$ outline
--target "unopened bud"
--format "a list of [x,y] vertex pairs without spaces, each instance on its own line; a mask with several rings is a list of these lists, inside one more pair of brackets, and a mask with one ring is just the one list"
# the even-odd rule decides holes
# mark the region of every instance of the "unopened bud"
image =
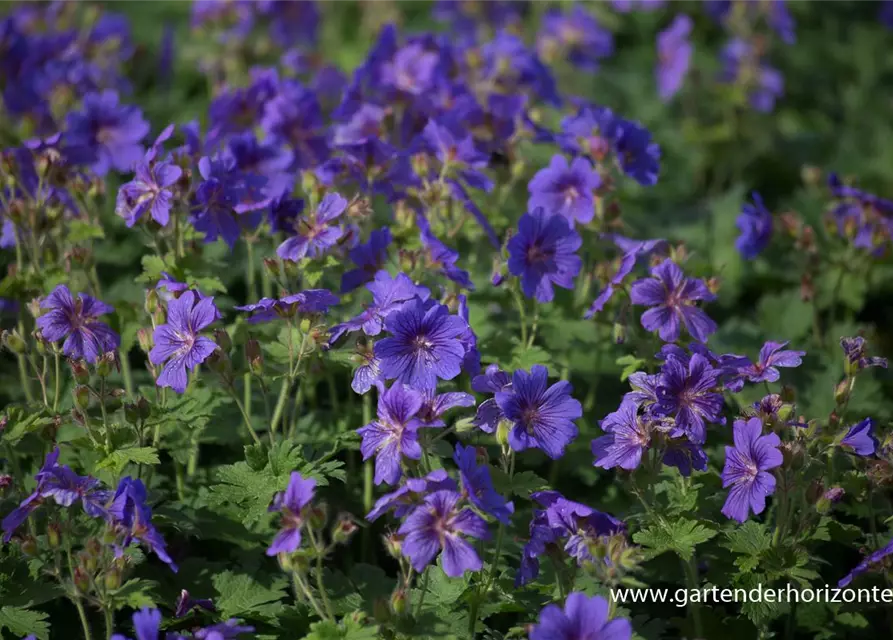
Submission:
[[155,312],[151,314],[154,322],[154,325],[157,326],[164,324],[166,319],[164,311],[160,306]]
[[851,392],[851,385],[850,380],[844,379],[835,387],[834,398],[837,405],[841,406],[845,404]]
[[150,328],[142,327],[137,332],[137,338],[140,348],[144,353],[148,353],[154,347],[153,333]]
[[129,424],[133,425],[137,425],[139,422],[139,414],[135,403],[126,403],[124,406],[124,413],[125,419]]
[[32,557],[36,555],[38,551],[38,547],[36,539],[30,536],[24,536],[21,541],[20,547],[23,554],[29,557]]
[[109,376],[113,368],[118,369],[117,353],[114,351],[108,351],[100,357],[96,364],[96,370],[98,375],[103,378]]
[[106,572],[104,579],[105,589],[112,590],[118,589],[121,585],[121,573],[117,568],[113,568]]
[[143,420],[148,419],[151,415],[151,406],[146,398],[141,395],[138,399],[136,404],[139,416]]
[[36,331],[35,340],[35,349],[38,355],[45,356],[49,354],[49,350],[48,343],[42,336],[43,335]]
[[61,531],[60,526],[56,523],[50,523],[47,528],[47,540],[50,547],[54,549],[60,547],[61,537]]
[[396,615],[400,616],[405,613],[407,605],[407,599],[405,591],[399,588],[391,595],[390,604],[391,609]]
[[105,401],[106,410],[110,412],[114,412],[122,407],[124,398],[126,395],[125,389],[113,389],[106,394]]
[[383,538],[384,545],[389,555],[394,558],[397,559],[401,558],[402,554],[402,538],[396,534],[393,533]]
[[0,492],[12,486],[13,482],[13,476],[8,474],[0,474]]
[[158,309],[159,305],[159,297],[157,289],[148,289],[146,295],[144,307],[147,313],[151,315],[155,313]]
[[27,352],[27,345],[23,338],[15,332],[7,331],[2,331],[2,342],[4,347],[5,347],[14,353],[23,354]]
[[259,342],[254,339],[250,339],[246,342],[245,349],[245,356],[248,362],[249,368],[252,374],[258,376],[262,375],[264,362],[261,348]]
[[266,258],[263,260],[264,268],[269,275],[274,278],[279,276],[280,272],[280,264],[278,260],[270,258]]
[[89,388],[84,385],[77,385],[73,391],[74,398],[76,406],[82,410],[86,411],[90,405],[90,398],[91,394]]
[[89,577],[86,571],[80,567],[76,567],[73,577],[74,587],[81,593],[86,593],[89,589],[90,582]]
[[307,517],[308,526],[316,530],[318,530],[324,527],[327,521],[327,511],[324,504],[310,506]]
[[613,325],[613,339],[616,344],[624,344],[626,340],[627,336],[627,329],[625,324],[620,322],[615,322]]
[[227,353],[231,350],[232,346],[231,338],[225,329],[215,329],[214,334],[214,340],[223,352]]
[[332,532],[332,541],[336,544],[346,544],[358,529],[357,525],[350,516],[342,515],[339,518]]
[[509,434],[513,425],[513,423],[505,419],[501,419],[498,424],[496,431],[496,439],[499,445],[504,448],[508,445]]

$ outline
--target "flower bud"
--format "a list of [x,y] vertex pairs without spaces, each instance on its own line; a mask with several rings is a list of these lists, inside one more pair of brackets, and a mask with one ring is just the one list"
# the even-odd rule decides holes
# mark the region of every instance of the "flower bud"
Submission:
[[508,440],[510,431],[513,423],[505,419],[501,419],[498,424],[496,431],[496,439],[499,445],[504,448],[508,446]]
[[151,315],[157,311],[159,307],[159,297],[157,289],[148,289],[146,295],[144,307],[146,312]]
[[309,507],[307,514],[307,522],[310,527],[315,530],[323,529],[327,521],[327,511],[324,502],[323,504],[313,505]]
[[114,412],[120,409],[123,404],[123,400],[126,395],[125,389],[113,389],[106,394],[105,401],[106,410],[110,412]]
[[84,385],[77,385],[73,391],[73,394],[76,406],[82,410],[86,411],[90,405],[90,391],[88,387]]
[[4,331],[2,333],[2,345],[12,352],[18,354],[25,354],[27,351],[27,345],[23,338],[16,332]]
[[394,591],[390,598],[390,605],[391,609],[396,615],[401,616],[406,612],[407,604],[407,599],[405,591],[399,587],[398,589]]
[[80,567],[76,567],[73,577],[74,586],[79,593],[86,593],[89,589],[90,582],[88,574]]
[[151,406],[144,396],[140,396],[137,401],[136,404],[139,416],[143,420],[148,419],[151,415]]
[[47,538],[49,546],[54,549],[59,548],[61,540],[61,529],[58,523],[50,523],[47,528]]
[[257,376],[261,376],[263,372],[263,363],[264,365],[263,354],[259,342],[254,339],[250,339],[246,342],[245,349],[245,354],[251,373]]
[[615,343],[619,345],[625,343],[627,335],[627,331],[625,323],[615,322],[613,325],[613,339]]
[[265,271],[274,279],[280,275],[280,264],[278,260],[271,258],[265,258],[263,261]]
[[153,333],[150,328],[142,327],[137,332],[137,338],[140,348],[144,353],[148,353],[152,349],[154,345]]
[[107,590],[114,590],[120,587],[122,582],[120,569],[112,568],[107,571],[104,577],[104,585]]
[[49,354],[48,344],[46,340],[42,336],[39,332],[35,332],[35,349],[38,355],[45,356]]
[[164,310],[160,307],[151,314],[154,322],[154,326],[158,326],[164,324],[166,320]]
[[393,533],[383,538],[385,548],[390,556],[396,559],[402,558],[402,539],[398,534]]
[[103,378],[109,376],[113,368],[118,369],[117,354],[115,351],[108,351],[100,357],[96,364],[96,370],[98,375]]
[[215,329],[214,334],[214,340],[223,352],[227,353],[231,350],[232,346],[231,338],[225,329]]
[[30,536],[22,536],[20,547],[22,552],[25,556],[32,557],[36,555],[38,551],[38,547],[36,539]]
[[139,413],[137,407],[135,403],[126,403],[124,406],[124,413],[125,419],[129,424],[133,425],[137,425],[139,422]]
[[850,379],[844,379],[835,387],[834,398],[837,405],[841,406],[845,404],[851,392],[851,383]]
[[336,544],[346,544],[358,529],[357,525],[350,516],[342,514],[338,519],[331,533],[332,541]]

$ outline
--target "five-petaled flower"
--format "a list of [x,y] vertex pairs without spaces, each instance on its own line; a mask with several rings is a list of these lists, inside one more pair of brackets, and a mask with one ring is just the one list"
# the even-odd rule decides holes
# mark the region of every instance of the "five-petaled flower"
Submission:
[[576,253],[582,243],[579,234],[571,228],[570,223],[561,215],[551,215],[541,207],[520,218],[518,231],[508,243],[509,258],[508,267],[512,274],[520,277],[521,287],[525,295],[543,303],[550,302],[554,297],[553,285],[572,290],[574,279],[581,270],[582,260]]
[[641,318],[641,324],[647,331],[657,331],[661,339],[668,342],[674,342],[679,338],[682,323],[694,338],[701,342],[705,342],[709,336],[716,331],[716,324],[708,317],[704,311],[693,305],[698,301],[713,301],[715,296],[701,279],[686,278],[680,267],[671,260],[667,259],[652,269],[650,278],[640,280],[633,284],[630,291],[630,298],[633,304],[653,307],[644,312]]
[[765,508],[766,497],[774,492],[777,480],[769,471],[781,465],[783,461],[782,453],[779,449],[781,442],[778,435],[774,433],[762,435],[762,421],[755,417],[747,420],[736,420],[733,427],[734,447],[726,447],[726,460],[722,475],[723,487],[731,489],[722,510],[724,515],[739,522],[746,521],[750,512],[760,514]]
[[301,533],[305,520],[304,515],[305,507],[313,500],[316,484],[313,478],[305,479],[297,472],[292,472],[286,490],[277,494],[269,510],[281,514],[280,530],[265,553],[269,556],[274,556],[281,553],[292,553],[300,547],[302,537]]
[[157,380],[157,386],[168,387],[179,393],[185,392],[188,381],[187,370],[191,370],[211,356],[216,348],[214,341],[198,334],[217,319],[217,310],[212,297],[199,298],[194,291],[186,291],[180,297],[169,300],[168,307],[167,323],[158,326],[154,333],[154,345],[149,354],[150,361],[157,365],[167,362]]
[[104,353],[117,349],[120,343],[120,337],[106,324],[97,320],[99,316],[114,312],[114,308],[82,292],[75,300],[67,286],[59,285],[41,301],[40,308],[50,310],[38,317],[36,323],[44,339],[54,343],[64,338],[63,353],[71,358],[82,358],[93,364]]

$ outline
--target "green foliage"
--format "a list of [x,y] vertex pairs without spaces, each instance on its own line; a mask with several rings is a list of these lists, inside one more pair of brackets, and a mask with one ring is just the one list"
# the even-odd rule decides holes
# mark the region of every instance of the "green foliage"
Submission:
[[647,555],[652,558],[668,551],[675,553],[684,560],[688,560],[693,556],[696,546],[710,540],[718,533],[698,521],[682,518],[669,522],[662,520],[643,529],[633,535],[633,540],[647,549]]
[[46,613],[20,607],[2,606],[0,610],[0,631],[7,629],[17,636],[35,635],[40,640],[48,640],[50,629]]

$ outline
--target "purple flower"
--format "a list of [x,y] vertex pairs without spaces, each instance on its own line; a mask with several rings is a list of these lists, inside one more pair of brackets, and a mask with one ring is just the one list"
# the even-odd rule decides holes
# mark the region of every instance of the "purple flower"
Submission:
[[[218,623],[195,631],[194,636],[196,640],[229,640],[237,638],[244,633],[253,633],[254,627],[246,625],[240,625],[237,619],[233,618],[221,623]],[[301,2],[295,2],[289,1],[284,4],[304,4]]]
[[[145,607],[139,611],[135,612],[132,617],[134,628],[136,635],[136,640],[158,640],[162,618],[161,612],[157,609],[152,609]],[[120,634],[116,634],[112,636],[111,640],[129,640],[127,637]]]
[[838,587],[842,588],[848,586],[854,578],[868,571],[872,565],[879,563],[887,557],[893,554],[893,539],[886,546],[870,554],[866,557],[844,577],[838,583]]
[[766,497],[774,492],[776,484],[775,477],[768,471],[781,465],[783,461],[782,454],[779,448],[781,442],[777,434],[762,435],[762,421],[758,418],[751,418],[747,420],[735,420],[733,428],[734,447],[726,447],[726,460],[722,474],[723,488],[731,488],[722,511],[724,515],[739,522],[746,521],[750,511],[757,515],[764,510]]
[[708,459],[705,451],[700,445],[692,442],[685,437],[676,437],[668,440],[666,449],[663,456],[662,461],[665,465],[677,467],[684,478],[690,476],[693,469],[706,472],[708,464]]
[[216,609],[211,599],[194,599],[186,589],[182,589],[178,598],[174,614],[174,618],[184,618],[191,612],[196,609],[203,609],[209,612],[215,612]]
[[364,346],[357,344],[357,357],[360,363],[355,371],[352,379],[351,388],[358,394],[362,395],[366,393],[375,385],[383,393],[385,380],[382,374],[379,361],[374,354],[374,345],[368,345]]
[[233,307],[236,310],[243,311],[253,314],[247,321],[252,324],[265,322],[284,317],[291,317],[297,314],[326,314],[330,307],[339,303],[340,299],[329,291],[325,289],[310,289],[294,294],[290,294],[279,299],[263,298],[255,303]]
[[592,441],[591,448],[595,457],[594,466],[606,469],[617,467],[631,471],[639,466],[643,454],[650,444],[650,431],[643,420],[638,415],[638,406],[633,402],[625,400],[617,410],[605,417],[600,426],[607,434]]
[[341,287],[341,292],[346,293],[352,291],[373,278],[376,273],[382,268],[387,258],[387,251],[391,241],[390,230],[386,227],[371,232],[368,242],[364,244],[359,244],[348,251],[349,257],[358,267],[342,274]]
[[394,518],[402,518],[416,507],[423,500],[425,496],[441,490],[458,491],[458,485],[447,473],[445,469],[436,469],[423,478],[407,477],[404,483],[394,491],[387,494],[378,499],[372,509],[366,517],[368,521],[372,522],[388,511],[393,511]]
[[841,337],[840,344],[844,352],[848,368],[855,371],[860,371],[869,367],[878,367],[886,369],[888,365],[886,358],[867,356],[865,352],[865,339],[857,335],[857,337]]
[[198,167],[202,180],[196,189],[192,220],[193,224],[197,230],[205,234],[205,242],[212,242],[221,236],[232,250],[239,237],[242,226],[251,227],[259,222],[259,216],[246,215],[269,206],[271,199],[263,195],[262,188],[266,183],[266,179],[259,176],[241,173],[235,170],[233,158],[226,156],[218,156],[214,158],[203,157],[199,160]]
[[798,367],[802,362],[801,358],[806,354],[802,351],[783,350],[788,343],[787,341],[779,343],[768,341],[761,348],[758,363],[739,368],[739,373],[752,383],[764,382],[775,382],[781,377],[777,367]]
[[287,239],[277,248],[277,255],[283,259],[298,261],[306,257],[314,258],[322,255],[337,243],[344,234],[344,229],[339,225],[331,224],[345,212],[349,203],[344,197],[337,193],[331,192],[324,196],[312,219],[298,218],[297,235]]
[[430,297],[430,291],[425,287],[414,283],[407,275],[401,272],[392,277],[387,271],[381,270],[375,276],[374,281],[368,284],[366,288],[373,294],[373,303],[357,316],[344,323],[334,326],[330,332],[330,344],[334,343],[344,334],[362,329],[367,336],[376,336],[383,330],[385,319],[395,312],[401,309],[414,299],[425,301]]
[[[472,381],[472,389],[477,392],[494,394],[506,388],[510,389],[512,380],[510,376],[499,368],[497,364],[490,364],[484,373],[474,377]],[[495,432],[499,423],[505,417],[494,396],[479,404],[475,418],[474,424],[489,434]]]
[[620,120],[618,124],[619,132],[614,144],[614,148],[618,164],[623,173],[643,186],[653,186],[657,181],[660,168],[660,148],[657,143],[653,142],[651,134],[646,128],[637,122],[626,120]]
[[677,427],[685,432],[691,441],[700,445],[706,441],[706,422],[720,422],[723,403],[722,395],[715,391],[722,371],[712,367],[706,357],[695,352],[687,362],[675,356],[669,356],[661,369],[659,385],[657,389],[658,402],[653,409],[654,414],[660,416],[673,416]]
[[866,418],[850,428],[838,445],[845,448],[860,456],[865,457],[873,455],[877,449],[878,445],[878,441],[873,434],[873,422],[871,418]]
[[612,298],[616,287],[620,285],[626,276],[631,273],[636,263],[638,255],[636,252],[630,252],[623,255],[614,275],[605,287],[599,294],[588,309],[585,315],[585,319],[589,319],[603,310],[605,306]]
[[75,300],[67,286],[59,285],[41,301],[40,308],[50,310],[37,318],[36,323],[44,339],[50,342],[57,342],[65,338],[63,353],[72,358],[82,358],[94,364],[100,356],[107,352],[117,349],[120,343],[120,337],[106,324],[97,320],[99,316],[114,312],[113,307],[81,292]]
[[658,65],[656,71],[659,95],[662,101],[666,101],[673,97],[681,87],[689,67],[692,53],[692,45],[689,39],[693,23],[687,15],[681,14],[676,16],[670,26],[659,34],[657,40]]
[[430,89],[435,77],[435,70],[439,62],[439,57],[437,53],[430,51],[426,51],[421,43],[411,43],[397,50],[391,62],[384,65],[382,71],[382,83],[410,95],[421,95]]
[[572,290],[574,281],[582,266],[582,260],[575,254],[583,242],[564,217],[557,215],[548,215],[543,208],[538,208],[532,213],[527,213],[520,219],[518,233],[513,236],[507,245],[509,253],[508,268],[512,274],[520,277],[522,289],[525,295],[543,303],[551,301],[554,297],[553,285]]
[[305,479],[297,472],[292,472],[285,492],[277,493],[269,510],[273,512],[281,512],[280,530],[267,550],[265,555],[272,556],[282,553],[293,553],[301,546],[301,532],[304,522],[304,509],[313,500],[316,482],[313,478]]
[[81,110],[72,112],[67,117],[67,128],[65,136],[66,150],[73,163],[88,164],[96,175],[103,176],[110,170],[130,171],[143,155],[142,139],[149,133],[150,127],[137,107],[120,105],[117,92],[109,90],[100,93],[90,93],[84,96]]
[[643,313],[641,320],[642,326],[649,331],[658,331],[660,338],[667,342],[675,342],[680,336],[680,322],[684,324],[689,333],[698,341],[705,342],[709,336],[716,331],[716,324],[699,308],[694,306],[695,301],[712,301],[716,297],[702,280],[685,277],[680,267],[668,259],[651,269],[651,278],[639,280],[632,285],[630,292],[630,298],[633,304],[653,307]]
[[422,393],[398,382],[379,395],[377,419],[356,431],[362,438],[360,450],[365,461],[375,455],[375,484],[387,483],[396,484],[402,474],[401,467],[402,456],[415,460],[420,460],[422,451],[418,439],[418,429],[424,425],[417,416],[423,405],[424,397]]
[[275,96],[264,104],[263,115],[260,121],[260,126],[271,141],[288,145],[293,153],[294,159],[291,169],[307,169],[318,165],[327,159],[330,152],[326,136],[326,126],[319,101],[314,92],[294,81],[284,81]]
[[435,389],[438,379],[450,380],[459,375],[466,350],[461,339],[469,325],[459,317],[450,315],[448,308],[433,301],[426,302],[419,299],[415,299],[385,319],[385,328],[392,335],[376,343],[374,347],[375,356],[379,359],[381,370],[386,379],[393,379],[422,391]]
[[569,164],[564,155],[554,155],[549,166],[540,170],[531,180],[528,186],[529,193],[528,209],[534,211],[541,206],[550,215],[557,214],[562,216],[572,225],[576,222],[586,224],[593,219],[595,212],[593,192],[601,185],[601,178],[585,158],[576,158]]
[[760,195],[756,192],[752,193],[753,204],[747,202],[743,205],[741,213],[737,219],[736,224],[741,233],[736,242],[736,247],[745,259],[751,260],[757,257],[766,247],[770,242],[773,231],[773,224],[772,215],[765,206]]
[[408,515],[398,531],[404,538],[401,552],[410,559],[413,568],[420,573],[442,552],[444,573],[450,577],[460,577],[467,571],[479,571],[483,563],[472,545],[463,538],[461,534],[485,540],[490,538],[484,519],[468,509],[460,509],[458,505],[461,497],[458,493],[447,490],[440,490],[426,497],[424,502]]
[[108,510],[110,521],[125,534],[122,546],[126,548],[134,539],[138,540],[155,553],[157,557],[169,566],[174,572],[178,570],[177,566],[168,555],[164,539],[151,523],[152,511],[147,502],[147,491],[141,480],[128,477],[122,479],[119,484]]
[[148,355],[151,363],[158,365],[168,361],[155,383],[161,387],[169,387],[179,393],[185,392],[188,381],[187,372],[206,360],[216,350],[216,344],[210,339],[197,334],[214,322],[218,313],[212,297],[200,298],[192,291],[186,291],[178,298],[172,299],[168,304],[167,323],[158,326],[154,333],[154,346]]
[[25,522],[31,513],[41,505],[43,499],[52,497],[59,506],[69,507],[80,498],[84,511],[93,518],[106,514],[104,507],[111,493],[101,488],[99,481],[88,476],[80,476],[65,465],[58,465],[60,452],[57,446],[46,457],[43,465],[35,476],[37,487],[21,504],[4,518],[0,527],[4,532],[3,541],[8,542],[15,530]]
[[764,63],[759,59],[759,55],[751,44],[739,38],[734,38],[724,48],[721,55],[724,66],[722,81],[730,83],[744,82],[750,104],[755,110],[766,113],[773,109],[776,101],[784,92],[784,82],[780,72]]
[[545,508],[535,511],[530,526],[530,538],[523,548],[520,570],[515,583],[522,586],[534,579],[539,574],[539,562],[538,557],[544,554],[548,545],[557,544],[565,538],[564,550],[582,566],[584,562],[591,562],[595,560],[590,551],[592,544],[602,537],[617,535],[625,530],[624,524],[612,516],[582,504],[568,500],[556,491],[542,491],[531,494],[531,498]]
[[534,365],[529,372],[518,370],[513,373],[511,390],[504,388],[496,393],[495,400],[506,419],[513,424],[507,440],[514,451],[522,451],[528,448],[539,448],[552,459],[558,459],[563,455],[565,447],[576,438],[578,431],[574,421],[582,416],[582,405],[571,397],[572,385],[566,381],[560,381],[548,387],[548,369],[541,365]]
[[542,20],[542,28],[537,38],[537,47],[540,54],[546,61],[559,56],[568,60],[574,65],[586,71],[594,71],[598,69],[599,60],[608,57],[614,50],[613,36],[611,32],[603,28],[593,16],[581,4],[577,4],[567,13],[552,9],[548,10]]
[[490,515],[507,525],[510,517],[514,512],[513,502],[506,502],[504,498],[496,492],[491,480],[489,468],[486,464],[478,465],[477,460],[477,450],[473,447],[464,447],[457,443],[453,458],[459,468],[463,490],[473,505],[482,512]]
[[541,611],[538,622],[529,633],[530,640],[632,640],[632,627],[630,621],[624,618],[610,619],[610,604],[600,596],[589,597],[582,592],[574,592],[568,595],[564,609],[555,604],[548,605]]
[[136,164],[135,179],[121,186],[117,195],[115,213],[125,219],[128,227],[132,227],[148,211],[152,219],[164,227],[168,223],[174,197],[172,188],[183,174],[179,167],[167,162],[152,164],[144,160]]

